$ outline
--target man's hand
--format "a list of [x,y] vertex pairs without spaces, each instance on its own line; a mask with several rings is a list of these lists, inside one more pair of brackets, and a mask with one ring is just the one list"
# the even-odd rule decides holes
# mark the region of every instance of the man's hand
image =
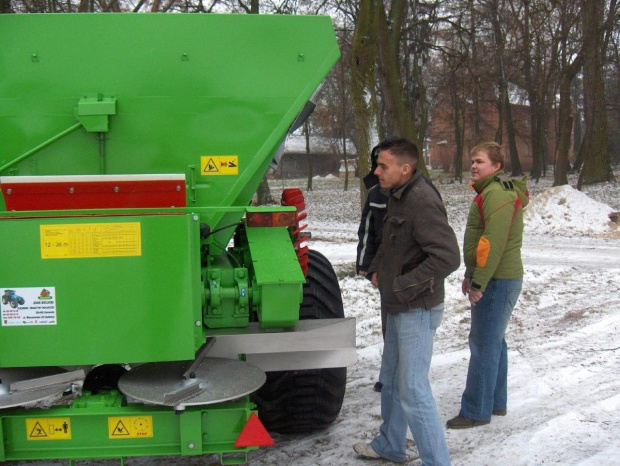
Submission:
[[476,290],[471,289],[468,291],[469,297],[469,301],[473,308],[479,300],[483,297],[483,292]]
[[377,273],[373,273],[371,278],[371,282],[374,287],[378,287],[378,275]]
[[463,295],[466,295],[469,291],[471,288],[471,278],[464,277],[462,284],[462,291]]

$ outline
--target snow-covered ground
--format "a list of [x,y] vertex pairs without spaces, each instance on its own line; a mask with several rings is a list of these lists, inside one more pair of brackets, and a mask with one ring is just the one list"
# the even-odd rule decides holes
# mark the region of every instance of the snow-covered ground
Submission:
[[[620,184],[609,183],[579,191],[570,186],[552,188],[550,179],[529,185],[532,202],[527,209],[523,253],[525,269],[524,288],[508,328],[509,362],[509,404],[507,417],[494,417],[490,425],[468,430],[446,430],[446,437],[454,465],[528,465],[553,463],[567,465],[620,465],[620,266],[620,229],[610,223],[608,213],[620,210]],[[250,464],[346,465],[363,463],[351,449],[355,442],[369,440],[375,436],[380,422],[380,395],[371,389],[378,377],[382,348],[378,293],[367,280],[353,276],[360,205],[357,183],[344,193],[342,181],[314,180],[314,191],[306,193],[309,228],[314,236],[310,245],[328,256],[338,272],[347,315],[357,317],[358,363],[349,369],[347,391],[340,416],[328,430],[310,435],[293,437],[275,436],[276,446],[250,454]],[[463,267],[447,279],[446,312],[436,337],[431,377],[440,416],[444,421],[458,414],[468,363],[469,305],[460,291]],[[461,241],[472,192],[466,185],[445,183],[437,183],[446,204],[452,226]],[[420,464],[413,440],[409,443],[410,465]],[[282,182],[274,182],[273,188],[281,188]]]
[[[446,430],[446,437],[454,465],[620,465],[620,263],[620,230],[609,222],[608,213],[620,210],[620,185],[613,182],[580,192],[569,186],[552,188],[549,179],[536,184],[530,182],[531,204],[527,209],[523,253],[525,267],[524,288],[508,328],[509,361],[509,403],[507,417],[494,417],[490,425],[462,431]],[[333,264],[339,276],[346,314],[357,318],[357,364],[349,369],[346,395],[340,417],[326,430],[309,435],[289,436],[274,435],[276,446],[251,452],[248,463],[252,465],[343,465],[364,464],[352,450],[353,443],[373,439],[380,423],[380,395],[372,390],[379,373],[382,348],[378,293],[365,279],[355,276],[354,267],[360,206],[358,180],[352,180],[348,191],[343,191],[343,181],[336,179],[315,179],[313,191],[306,193],[309,229],[313,236],[310,246],[326,255]],[[440,415],[444,422],[458,413],[468,365],[469,309],[467,299],[460,294],[462,268],[447,278],[444,321],[437,332],[431,378]],[[446,204],[451,224],[461,242],[472,191],[464,184],[442,183],[440,178],[436,183]],[[206,455],[202,457],[125,459],[126,465],[219,465],[219,457]],[[305,187],[306,180],[274,181],[270,184],[276,198],[283,187]],[[413,440],[409,443],[410,465],[420,464]],[[118,463],[88,461],[89,465]]]

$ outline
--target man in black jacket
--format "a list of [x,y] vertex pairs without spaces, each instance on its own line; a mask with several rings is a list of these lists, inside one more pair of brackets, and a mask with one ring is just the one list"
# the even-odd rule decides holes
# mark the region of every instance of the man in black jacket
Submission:
[[372,261],[381,243],[381,234],[383,221],[387,207],[388,196],[381,190],[378,178],[374,172],[377,167],[377,159],[379,146],[375,146],[372,150],[371,155],[371,170],[363,179],[365,186],[368,191],[358,231],[358,240],[357,252],[356,271],[360,276],[365,276]]
[[[383,222],[387,207],[388,197],[381,189],[378,178],[374,172],[377,167],[377,159],[379,150],[379,146],[375,146],[371,153],[371,170],[363,179],[365,185],[368,191],[358,231],[358,239],[356,269],[356,273],[366,277],[368,269],[377,252],[381,243],[381,234]],[[385,338],[385,331],[386,313],[382,308],[381,313],[381,321],[383,337]],[[374,386],[374,390],[380,392],[383,384],[378,380]]]
[[428,376],[431,361],[434,335],[442,319],[444,306],[444,279],[460,266],[460,253],[455,235],[447,220],[446,210],[438,194],[417,169],[419,153],[415,144],[405,139],[392,139],[379,144],[378,167],[375,171],[382,189],[387,190],[390,194],[379,250],[368,270],[373,285],[378,286],[381,296],[381,306],[387,313],[386,331],[380,379],[383,384],[381,395],[381,412],[383,421],[379,434],[370,444],[358,443],[353,448],[362,457],[368,459],[382,458],[396,462],[406,462],[406,440],[407,426],[411,430],[423,464],[450,465],[450,460],[442,423],[439,419]]

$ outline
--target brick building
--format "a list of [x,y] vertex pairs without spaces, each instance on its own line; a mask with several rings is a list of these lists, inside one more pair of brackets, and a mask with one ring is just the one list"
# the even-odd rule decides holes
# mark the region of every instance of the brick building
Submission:
[[[454,171],[454,158],[456,149],[453,111],[450,104],[444,102],[435,106],[431,113],[430,137],[431,141],[429,155],[431,166],[435,168],[442,168],[446,171]],[[470,104],[466,109],[464,147],[462,157],[464,170],[468,170],[470,163],[470,151],[477,143],[487,140],[494,140],[499,123],[499,115],[495,102],[486,101],[481,104],[480,121],[481,141],[474,141],[472,136],[473,108]],[[515,127],[517,149],[522,171],[527,172],[531,170],[532,164],[532,154],[530,142],[529,107],[525,105],[512,104],[511,108],[512,116]],[[555,115],[551,114],[548,125],[545,159],[545,164],[553,164],[555,158],[556,144]],[[506,169],[511,170],[511,164],[507,133],[504,128],[502,140],[506,153]],[[573,148],[572,145],[569,154],[569,160],[573,160]]]

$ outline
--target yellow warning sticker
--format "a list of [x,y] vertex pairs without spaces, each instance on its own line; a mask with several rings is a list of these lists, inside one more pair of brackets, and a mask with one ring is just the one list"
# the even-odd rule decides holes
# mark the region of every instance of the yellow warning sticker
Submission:
[[124,223],[102,223],[80,224],[40,225],[41,259],[49,259],[108,257],[141,256],[141,228],[139,222],[126,222]]
[[67,440],[71,439],[71,425],[70,418],[66,418],[26,418],[26,432],[27,440]]
[[238,155],[231,155],[227,156],[201,156],[201,174],[205,176],[214,175],[238,175],[239,164],[238,163]]
[[108,430],[110,439],[135,438],[144,438],[153,437],[153,423],[152,416],[123,416],[121,417],[108,417]]

